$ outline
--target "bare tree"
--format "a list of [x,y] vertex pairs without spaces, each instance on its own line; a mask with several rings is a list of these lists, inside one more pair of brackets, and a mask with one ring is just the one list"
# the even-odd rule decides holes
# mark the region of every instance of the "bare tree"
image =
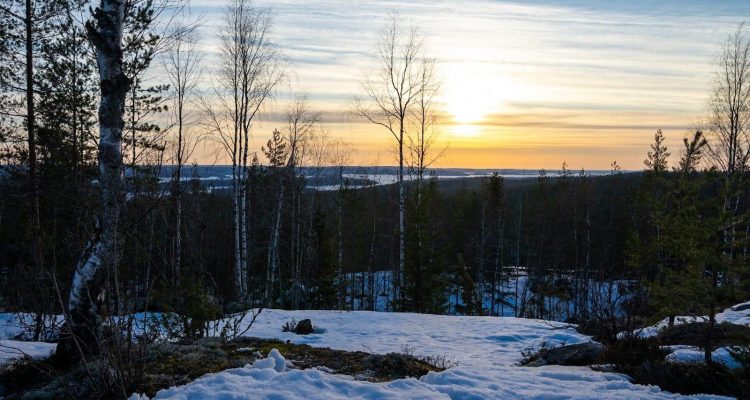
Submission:
[[444,154],[446,148],[435,149],[435,145],[440,134],[437,128],[437,112],[434,99],[438,95],[440,86],[435,77],[434,73],[435,59],[424,59],[422,73],[420,82],[421,88],[416,100],[414,127],[407,137],[408,141],[407,145],[410,153],[409,170],[414,176],[418,183],[423,183],[426,171],[431,166]]
[[363,94],[359,97],[355,97],[354,104],[356,114],[369,122],[384,128],[394,139],[398,154],[398,164],[399,256],[397,272],[394,287],[394,297],[398,302],[401,297],[401,288],[404,278],[405,248],[405,211],[406,193],[404,184],[406,139],[408,124],[418,106],[418,100],[425,87],[423,83],[425,71],[432,64],[423,57],[423,39],[415,25],[405,26],[404,21],[397,13],[393,13],[389,24],[380,34],[376,47],[376,70],[361,82]]
[[[195,148],[195,142],[188,136],[188,128],[195,122],[186,115],[186,111],[191,104],[191,98],[200,79],[201,73],[199,66],[201,58],[196,48],[197,44],[197,35],[192,31],[190,34],[180,35],[166,55],[165,62],[166,74],[172,89],[172,94],[174,126],[176,130],[174,140],[174,169],[171,192],[175,207],[175,223],[174,246],[172,266],[172,277],[174,285],[179,285],[181,265],[182,243],[182,169]],[[176,27],[177,31],[182,31],[182,27]]]
[[[320,119],[320,114],[310,110],[309,101],[307,95],[297,95],[287,108],[286,115],[285,143],[287,147],[286,152],[286,164],[277,171],[278,183],[278,192],[274,220],[268,252],[267,275],[268,279],[265,296],[269,305],[273,302],[272,296],[275,279],[279,270],[279,246],[282,214],[287,186],[287,182],[294,184],[297,166],[301,164],[305,158],[307,141],[316,133]],[[295,248],[299,247],[298,241],[292,240],[292,255],[293,277],[298,270]],[[291,219],[295,232],[292,236],[296,240],[298,228],[297,220],[293,214]],[[300,197],[299,193],[293,192],[292,201],[297,200],[293,211],[299,209],[299,203]]]
[[718,60],[718,69],[714,78],[712,92],[709,103],[710,109],[709,128],[710,138],[710,154],[715,164],[730,177],[746,169],[750,155],[750,41],[746,38],[743,23],[734,34],[730,35],[723,47]]
[[439,133],[437,126],[437,119],[435,103],[435,98],[439,91],[439,85],[435,78],[434,71],[435,60],[430,59],[424,59],[420,82],[421,88],[415,102],[415,107],[411,130],[407,133],[407,145],[409,153],[408,166],[409,173],[414,181],[414,194],[415,214],[412,219],[415,239],[416,243],[412,243],[416,251],[414,270],[422,271],[427,261],[424,246],[426,218],[423,195],[427,170],[444,154],[445,148],[435,148]]
[[336,212],[336,235],[337,239],[336,272],[339,292],[338,299],[340,309],[344,309],[346,302],[346,285],[344,271],[344,212],[346,188],[346,181],[344,175],[344,168],[350,163],[351,157],[351,149],[349,144],[339,140],[331,142],[330,157],[330,165],[336,167],[337,177],[338,182]]
[[[723,230],[723,239],[726,247],[725,256],[727,262],[731,261],[735,254],[734,245],[737,238],[737,229],[743,229],[740,225],[744,219],[739,213],[742,192],[739,187],[750,158],[750,41],[745,37],[744,24],[740,24],[735,33],[729,36],[718,58],[718,69],[713,82],[713,89],[710,99],[710,114],[708,131],[709,147],[708,153],[717,167],[724,172],[727,178],[726,185],[727,189],[724,198],[724,207],[730,216]],[[750,225],[745,224],[745,232],[750,231]]]
[[288,105],[286,115],[286,121],[287,125],[286,132],[290,151],[287,166],[289,168],[293,168],[303,163],[307,155],[307,144],[310,138],[314,136],[318,131],[321,118],[319,113],[311,110],[307,94],[296,95],[292,102]]
[[154,78],[159,74],[151,74],[154,60],[170,52],[176,45],[195,32],[197,23],[187,23],[182,17],[187,11],[189,0],[127,0],[123,40],[124,64],[125,72],[131,81],[130,89],[126,102],[126,135],[128,139],[123,142],[125,149],[124,154],[127,165],[135,175],[135,166],[147,164],[146,159],[153,156],[147,153],[164,151],[164,143],[170,126],[160,126],[160,114],[168,109],[168,103],[172,100],[169,86],[161,82],[155,83]]
[[248,228],[248,166],[249,140],[253,124],[264,103],[271,97],[275,88],[284,79],[284,66],[280,58],[280,54],[270,37],[274,25],[271,10],[254,7],[250,0],[233,0],[224,13],[220,35],[220,62],[217,85],[212,100],[205,97],[202,101],[208,116],[208,129],[224,148],[232,162],[232,198],[234,221],[234,271],[238,298],[243,299],[247,296]]
[[[101,95],[99,110],[99,185],[101,192],[102,209],[98,221],[98,234],[89,244],[75,271],[67,306],[71,334],[82,343],[86,352],[95,352],[100,334],[101,320],[99,309],[106,299],[102,273],[103,267],[115,271],[119,262],[121,247],[118,243],[118,226],[123,199],[121,189],[122,163],[122,140],[124,105],[130,83],[123,69],[122,35],[125,16],[125,2],[118,0],[101,0],[100,6],[94,11],[93,20],[87,24],[88,35],[96,48],[100,81]],[[60,349],[75,350],[69,346],[60,346]]]

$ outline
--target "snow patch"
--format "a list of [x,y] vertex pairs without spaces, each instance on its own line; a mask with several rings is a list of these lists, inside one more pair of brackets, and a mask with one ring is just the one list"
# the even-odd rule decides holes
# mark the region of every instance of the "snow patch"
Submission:
[[728,322],[736,324],[746,325],[750,326],[750,301],[748,301],[743,303],[735,305],[716,315],[716,320],[719,322]]
[[[662,331],[666,329],[669,325],[669,318],[666,318],[653,325],[631,331],[625,331],[618,333],[617,337],[621,339],[629,335],[641,338],[648,338],[656,336]],[[704,316],[676,316],[674,322],[675,326],[684,324],[707,321],[708,317]]]
[[263,359],[256,360],[250,367],[252,369],[273,369],[277,372],[285,372],[287,369],[287,361],[275,347],[269,353],[268,357]]
[[55,343],[36,342],[32,342],[8,340],[0,340],[0,365],[4,364],[14,359],[18,359],[26,357],[30,357],[36,359],[42,359],[51,356],[54,352],[57,346]]
[[[670,362],[679,363],[693,363],[702,364],[705,360],[703,349],[697,347],[684,345],[677,345],[675,346],[664,346],[673,351],[666,356],[665,360]],[[722,364],[731,369],[738,369],[742,367],[741,363],[732,356],[729,347],[721,347],[712,352],[712,358],[713,362]]]

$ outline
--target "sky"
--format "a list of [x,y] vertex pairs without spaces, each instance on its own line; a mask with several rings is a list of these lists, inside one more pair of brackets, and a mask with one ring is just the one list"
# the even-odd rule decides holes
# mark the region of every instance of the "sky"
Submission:
[[[371,0],[256,0],[255,6],[272,7],[275,23],[273,37],[288,64],[288,76],[256,125],[253,146],[258,149],[282,123],[273,117],[283,111],[288,92],[307,93],[312,108],[321,112],[323,125],[331,136],[349,143],[351,165],[394,165],[393,139],[384,129],[353,117],[351,98],[361,92],[360,80],[373,68],[377,34],[388,22],[388,14],[395,10],[422,30],[427,55],[435,58],[441,89],[438,100],[441,117],[439,146],[448,148],[438,161],[438,167],[558,169],[564,160],[570,168],[607,169],[614,160],[625,169],[640,169],[655,131],[662,128],[675,155],[683,138],[704,118],[716,58],[725,40],[750,14],[750,0],[724,1],[671,0],[661,1],[536,0],[526,1],[472,0],[425,0],[403,1]],[[192,0],[191,12],[203,16],[201,38],[205,64],[216,62],[217,34],[223,1]],[[202,145],[196,153],[198,163],[226,163],[226,157],[211,143]]]

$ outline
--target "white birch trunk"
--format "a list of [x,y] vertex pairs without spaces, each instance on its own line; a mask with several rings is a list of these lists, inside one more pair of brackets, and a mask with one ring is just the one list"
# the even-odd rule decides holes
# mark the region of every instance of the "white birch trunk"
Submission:
[[272,298],[276,275],[278,272],[278,245],[283,205],[284,189],[284,184],[282,180],[280,187],[277,203],[268,255],[267,270],[267,283],[265,293],[265,297],[268,305],[273,305],[274,302]]
[[[402,286],[404,282],[405,258],[405,200],[404,175],[404,158],[403,139],[404,137],[403,122],[402,120],[401,127],[402,125],[399,143],[399,161],[398,184],[399,199],[398,203],[399,211],[399,263],[397,275],[397,283],[395,286],[394,300],[400,303],[403,299]],[[398,305],[400,310],[402,305]]]
[[[91,241],[75,271],[67,306],[71,332],[82,344],[86,351],[96,352],[101,321],[99,306],[106,300],[102,274],[103,267],[110,268],[114,275],[119,261],[118,222],[123,200],[121,190],[122,166],[122,143],[124,104],[129,87],[129,80],[123,72],[122,49],[122,34],[125,15],[125,1],[111,0],[102,0],[94,15],[96,27],[90,26],[88,34],[96,48],[100,80],[101,98],[99,109],[99,127],[100,135],[98,148],[99,178],[102,207],[98,222],[97,236]],[[63,345],[61,349],[70,347]]]

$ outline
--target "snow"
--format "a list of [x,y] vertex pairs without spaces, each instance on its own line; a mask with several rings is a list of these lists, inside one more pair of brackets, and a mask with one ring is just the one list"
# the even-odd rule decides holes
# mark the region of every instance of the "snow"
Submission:
[[748,301],[731,307],[720,313],[716,314],[716,320],[719,322],[730,322],[730,323],[746,325],[750,326],[750,301]]
[[[411,378],[382,383],[360,381],[348,376],[334,374],[325,367],[303,370],[295,369],[293,363],[276,350],[250,365],[206,375],[186,385],[166,389],[157,393],[155,399],[317,399],[563,399],[677,399],[686,397],[662,391],[657,387],[631,384],[626,375],[593,371],[587,367],[547,366],[535,368],[517,365],[523,350],[545,343],[549,346],[586,342],[592,340],[563,323],[508,317],[445,316],[404,313],[264,310],[246,335],[255,337],[272,338],[313,346],[376,353],[403,352],[407,347],[417,354],[445,358],[453,366],[443,372],[427,374],[419,379]],[[55,350],[55,344],[49,343],[0,340],[0,365],[25,354],[39,358],[48,356]],[[0,314],[0,339],[23,337],[18,314]],[[699,349],[687,346],[671,346],[667,360],[675,362],[701,362],[703,354]],[[282,325],[292,319],[301,320],[309,317],[318,328],[314,334],[302,336],[280,330]],[[749,302],[731,308],[716,316],[719,321],[747,323]],[[713,353],[714,360],[733,368],[738,367],[728,348],[720,348]],[[141,313],[134,316],[140,329],[147,329],[148,319],[159,318],[159,314]],[[641,335],[658,331],[667,321],[662,321]],[[723,397],[709,395],[689,396],[698,399],[718,399]],[[131,398],[135,400],[149,400],[144,396],[135,393]],[[691,322],[690,318],[678,318],[676,323]]]
[[0,365],[5,364],[14,359],[19,359],[26,356],[38,359],[49,357],[56,349],[56,343],[35,342],[8,340],[0,340]]
[[[657,336],[659,332],[667,328],[669,324],[669,318],[665,318],[655,324],[634,330],[631,332],[626,331],[618,333],[618,338],[622,338],[631,335],[641,338],[647,338]],[[674,321],[674,325],[679,325],[697,322],[705,322],[708,318],[704,316],[677,316]]]
[[[23,340],[27,341],[32,339],[32,335],[29,329],[24,329],[24,327],[30,327],[34,325],[35,321],[35,314],[27,313],[0,313],[0,339],[4,339]],[[60,326],[64,323],[62,316],[46,315],[44,321],[44,328],[41,336],[48,341],[56,339],[58,335]]]
[[287,371],[287,361],[275,347],[269,353],[268,357],[266,358],[256,360],[249,369],[272,369],[279,373]]
[[[697,347],[684,345],[676,345],[674,346],[667,346],[672,352],[665,357],[666,361],[684,363],[704,363],[704,353],[703,349]],[[730,348],[726,347],[722,347],[712,351],[712,359],[714,362],[723,364],[730,369],[737,369],[742,367],[741,363],[738,361],[731,355]]]
[[[378,353],[399,352],[407,345],[417,353],[430,356],[444,356],[459,364],[443,372],[428,374],[419,379],[402,379],[386,383],[371,383],[314,369],[304,370],[288,369],[289,365],[277,351],[250,366],[207,375],[189,384],[160,391],[155,399],[308,399],[312,398],[343,399],[585,399],[670,399],[683,397],[662,391],[657,387],[631,384],[625,375],[597,372],[585,367],[549,366],[535,368],[518,366],[523,349],[545,342],[549,345],[580,343],[591,339],[561,324],[537,320],[513,318],[444,316],[402,313],[264,310],[246,335],[265,338],[275,338],[312,346]],[[310,317],[317,326],[325,328],[325,332],[303,336],[282,332],[281,325],[292,318],[299,320]],[[721,397],[707,395],[694,397],[702,399],[717,399]]]
[[[721,323],[726,322],[741,325],[746,325],[750,326],[750,301],[729,307],[722,312],[716,314],[715,318],[717,323]],[[630,333],[638,337],[645,338],[656,336],[662,330],[668,328],[668,317],[655,324],[629,332],[620,332],[617,337],[622,338]],[[708,321],[708,316],[675,316],[674,325],[678,325],[697,322],[704,322]]]
[[10,313],[2,313],[0,316],[0,339],[11,339],[19,337],[24,334],[24,330],[19,320],[22,315]]

